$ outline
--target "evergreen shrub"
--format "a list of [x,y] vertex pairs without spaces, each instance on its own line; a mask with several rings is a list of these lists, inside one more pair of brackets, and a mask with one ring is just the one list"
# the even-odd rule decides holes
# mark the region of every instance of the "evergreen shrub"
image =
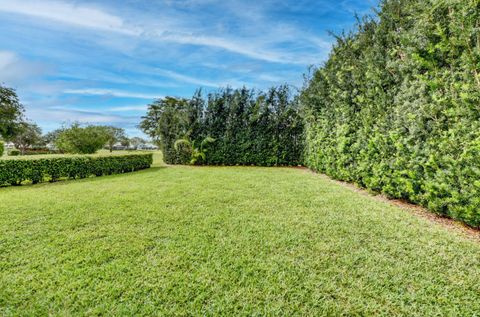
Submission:
[[314,73],[300,96],[305,109],[306,135],[305,164],[311,168],[341,180],[353,182],[395,198],[405,199],[424,206],[437,213],[461,220],[472,226],[480,227],[480,1],[473,0],[383,0],[377,17],[360,20],[357,31],[339,37],[327,62]]

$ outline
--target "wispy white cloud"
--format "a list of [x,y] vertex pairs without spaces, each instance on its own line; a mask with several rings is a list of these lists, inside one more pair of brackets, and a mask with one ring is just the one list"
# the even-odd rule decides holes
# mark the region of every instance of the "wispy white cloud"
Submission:
[[49,122],[56,122],[59,124],[66,122],[76,122],[97,124],[104,123],[114,123],[119,124],[134,125],[138,123],[140,116],[131,116],[119,115],[97,111],[88,110],[68,107],[51,107],[47,108],[36,108],[29,111],[30,118],[36,121]]
[[110,112],[144,112],[147,110],[148,106],[146,105],[142,105],[138,106],[127,106],[111,107],[105,108],[105,111]]
[[327,0],[163,0],[159,1],[143,0],[119,1],[107,0],[0,0],[0,29],[4,52],[0,50],[0,81],[15,88],[26,107],[26,115],[49,129],[67,120],[97,123],[115,123],[133,130],[146,106],[141,104],[166,95],[190,96],[197,87],[213,88],[229,86],[237,89],[244,85],[259,89],[285,83],[301,87],[303,74],[309,65],[318,65],[327,57],[334,39],[329,39],[326,30],[337,31],[351,26],[354,22],[352,12],[362,13],[378,0],[340,0],[336,2]]
[[62,1],[45,0],[41,1],[31,0],[14,1],[10,0],[0,0],[0,11],[17,14],[21,14],[44,19],[51,20],[65,24],[74,25],[80,27],[102,30],[121,33],[128,35],[139,35],[141,31],[130,26],[126,27],[123,19],[115,15],[110,14],[99,8]]
[[119,97],[126,98],[149,99],[155,99],[163,97],[155,94],[148,94],[132,92],[120,90],[109,89],[89,88],[86,89],[68,89],[63,91],[63,93],[68,94],[81,95],[102,96]]
[[223,85],[221,83],[205,80],[194,77],[181,74],[180,73],[164,69],[157,68],[154,70],[154,74],[155,73],[162,76],[173,79],[177,81],[197,85],[208,87],[218,87]]
[[218,37],[181,33],[175,32],[177,33],[157,34],[157,37],[163,40],[183,44],[192,45],[207,46],[225,50],[234,53],[246,56],[255,59],[274,63],[297,64],[303,64],[306,62],[295,58],[289,54],[264,48],[260,46],[254,46],[252,42],[249,43],[245,40],[235,39],[235,40]]
[[[273,25],[265,35],[253,34],[253,30],[244,36],[224,35],[220,36],[211,34],[211,29],[198,29],[187,21],[165,17],[165,21],[161,24],[144,25],[128,23],[120,16],[108,12],[103,8],[59,0],[36,1],[32,0],[13,1],[9,0],[0,0],[0,12],[20,14],[60,23],[93,30],[117,33],[122,35],[131,36],[151,41],[170,42],[185,45],[191,45],[214,48],[245,56],[250,58],[274,63],[303,65],[311,63],[318,58],[315,54],[301,54],[283,49],[274,48],[271,44],[280,43],[288,37],[309,42],[315,45],[321,44],[319,50],[327,48],[328,44],[315,37],[307,35],[290,26],[280,25]],[[262,15],[258,11],[256,20],[261,20]],[[118,45],[115,41],[103,42]]]
[[113,113],[136,112],[142,112],[147,111],[148,105],[139,105],[135,106],[122,106],[114,107],[108,106],[102,107],[102,111],[93,110],[89,108],[76,107],[72,106],[54,106],[46,107],[46,109],[51,110],[71,111],[86,114],[99,114],[107,116],[116,116],[124,118],[137,118],[138,116],[127,115],[123,114],[115,114]]
[[46,65],[39,63],[30,62],[22,59],[16,53],[9,51],[0,51],[0,81],[2,81],[12,85],[22,84],[26,82],[30,81],[34,79],[38,76],[46,73],[50,69]]
[[0,70],[3,70],[11,65],[17,61],[17,57],[16,57],[15,53],[7,51],[0,51]]

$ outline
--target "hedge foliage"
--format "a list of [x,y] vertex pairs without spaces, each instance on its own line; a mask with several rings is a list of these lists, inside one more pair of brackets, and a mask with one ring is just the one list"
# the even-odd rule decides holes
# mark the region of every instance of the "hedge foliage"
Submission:
[[11,149],[8,151],[8,155],[11,156],[20,156],[21,153],[20,150],[15,149]]
[[60,154],[60,152],[58,151],[51,150],[47,148],[28,148],[24,150],[24,154],[22,155],[43,155],[56,154]]
[[141,127],[146,133],[157,140],[163,153],[165,162],[172,164],[184,164],[192,160],[188,148],[176,150],[174,145],[177,140],[184,139],[198,145],[208,137],[216,139],[205,148],[207,158],[196,162],[200,164],[223,165],[260,165],[264,166],[281,165],[297,165],[302,163],[303,145],[303,120],[300,115],[298,99],[293,98],[288,86],[273,87],[266,92],[257,92],[246,88],[238,89],[224,89],[210,93],[205,99],[198,91],[190,100],[168,97],[157,101],[149,107],[148,113],[143,119]]
[[3,155],[5,148],[4,144],[1,140],[0,142],[0,157]]
[[29,181],[35,184],[41,182],[47,181],[54,182],[62,178],[66,178],[73,179],[124,173],[136,171],[150,167],[153,160],[153,154],[132,154],[130,155],[96,156],[62,157],[54,158],[28,159],[10,159],[0,160],[0,185],[20,185],[22,182]]
[[387,0],[382,2],[378,17],[361,20],[356,33],[340,36],[326,64],[315,72],[302,94],[302,101],[306,108],[306,165],[338,179],[353,182],[396,198],[406,199],[427,207],[435,212],[461,220],[473,226],[480,226],[480,0]]

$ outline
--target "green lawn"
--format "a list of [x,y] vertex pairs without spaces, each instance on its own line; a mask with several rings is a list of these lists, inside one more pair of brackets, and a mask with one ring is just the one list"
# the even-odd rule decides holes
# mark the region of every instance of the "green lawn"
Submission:
[[318,316],[363,316],[370,315],[397,316],[475,316],[480,314],[480,243],[403,210],[339,185],[321,176],[300,169],[233,167],[158,167],[135,173],[31,186],[0,188],[0,316],[87,315],[131,315]]

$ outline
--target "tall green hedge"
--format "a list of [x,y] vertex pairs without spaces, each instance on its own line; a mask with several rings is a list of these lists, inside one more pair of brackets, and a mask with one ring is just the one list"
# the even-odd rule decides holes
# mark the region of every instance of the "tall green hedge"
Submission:
[[427,207],[435,212],[461,220],[473,226],[480,226],[480,1],[476,0],[383,0],[377,17],[362,20],[356,33],[340,36],[327,62],[314,73],[301,98],[306,110],[306,165],[339,179],[356,183],[396,198],[406,199]]
[[54,182],[62,178],[67,178],[72,179],[115,174],[131,172],[148,168],[152,165],[153,158],[153,154],[132,154],[130,155],[96,156],[63,157],[53,158],[31,159],[10,159],[0,160],[0,185],[19,185],[28,180],[34,184],[46,181]]
[[224,89],[212,92],[205,98],[198,92],[190,99],[182,99],[169,97],[159,100],[150,106],[147,114],[141,124],[141,128],[149,135],[157,140],[161,147],[165,162],[172,164],[184,164],[190,161],[189,155],[181,149],[176,150],[174,146],[176,139],[187,139],[198,145],[207,137],[215,138],[215,142],[209,144],[206,149],[206,159],[198,162],[202,164],[217,165],[259,165],[263,166],[284,165],[297,165],[302,164],[303,144],[303,123],[297,98],[294,98],[288,86],[273,87],[265,92],[257,92],[246,88],[238,89]]

